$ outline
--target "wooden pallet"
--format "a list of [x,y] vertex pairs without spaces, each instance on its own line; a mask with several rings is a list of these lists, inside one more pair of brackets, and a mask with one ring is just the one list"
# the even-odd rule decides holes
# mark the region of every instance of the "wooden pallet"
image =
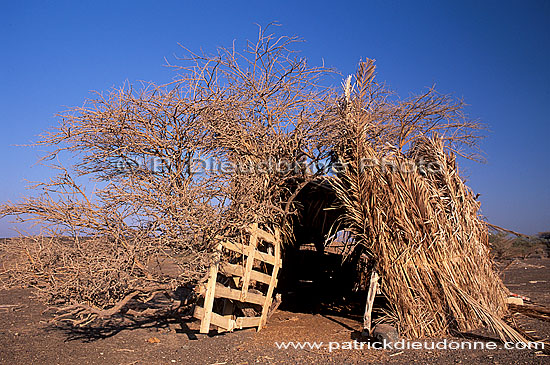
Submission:
[[[282,265],[281,254],[281,244],[280,231],[275,229],[275,235],[258,228],[258,224],[253,224],[246,230],[249,237],[249,244],[243,244],[235,243],[220,237],[218,262],[210,267],[208,280],[206,286],[199,292],[205,297],[203,306],[196,305],[194,316],[201,320],[200,333],[209,333],[211,324],[218,327],[218,331],[230,331],[250,327],[257,327],[258,331],[265,325],[272,302],[274,290],[277,284],[277,275]],[[262,306],[261,315],[249,317],[235,315],[236,309],[248,305]],[[239,263],[230,263],[224,261],[223,251],[228,251],[240,257]],[[252,282],[264,283],[267,288],[264,293],[257,290],[249,290]],[[223,309],[221,314],[213,312],[215,298],[223,301]],[[230,278],[231,285],[225,285],[220,282],[220,277]],[[254,268],[262,265],[270,273],[260,272]],[[263,252],[259,248],[260,244],[264,248]],[[268,252],[264,251],[267,246]]]

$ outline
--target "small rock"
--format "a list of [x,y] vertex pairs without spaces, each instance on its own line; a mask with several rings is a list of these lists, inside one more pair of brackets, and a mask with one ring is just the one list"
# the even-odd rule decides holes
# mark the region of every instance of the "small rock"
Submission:
[[391,343],[399,341],[399,335],[394,327],[387,324],[379,324],[374,327],[373,334],[372,338],[373,337],[382,342],[382,341],[386,340],[386,341]]
[[523,299],[518,297],[508,297],[507,299],[507,303],[509,304],[522,305],[524,304]]

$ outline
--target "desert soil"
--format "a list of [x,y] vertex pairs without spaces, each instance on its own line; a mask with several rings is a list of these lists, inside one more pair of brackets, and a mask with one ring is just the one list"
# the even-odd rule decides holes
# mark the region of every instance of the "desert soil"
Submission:
[[[342,316],[334,312],[307,313],[279,310],[271,318],[266,328],[259,332],[252,330],[243,330],[225,334],[202,335],[197,333],[199,323],[182,318],[173,318],[160,321],[141,323],[133,328],[116,328],[100,333],[78,332],[51,326],[48,321],[51,317],[45,310],[45,306],[34,299],[30,289],[11,289],[0,291],[0,364],[215,364],[298,363],[315,364],[332,363],[337,364],[370,363],[378,364],[395,363],[416,363],[537,364],[550,363],[550,352],[529,350],[385,350],[364,349],[360,350],[338,350],[329,352],[327,348],[315,349],[294,349],[278,350],[276,342],[302,341],[345,342],[360,339],[358,330],[361,326],[358,316]],[[512,292],[529,297],[538,304],[550,306],[550,258],[537,258],[502,262],[501,267],[506,267],[502,273],[503,279]],[[531,336],[548,341],[550,330],[548,323],[517,315],[517,323]],[[449,338],[446,340],[464,340],[459,338]]]

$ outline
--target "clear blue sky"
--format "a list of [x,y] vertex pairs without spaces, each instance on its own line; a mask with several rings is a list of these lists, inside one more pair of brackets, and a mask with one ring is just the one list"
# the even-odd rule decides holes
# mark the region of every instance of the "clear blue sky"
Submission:
[[[491,131],[482,146],[489,163],[482,165],[460,161],[470,186],[481,195],[482,212],[492,223],[529,234],[550,229],[550,160],[550,1],[249,1],[2,1],[0,16],[1,55],[0,60],[0,157],[2,164],[0,184],[0,201],[15,200],[27,193],[24,180],[38,180],[45,175],[45,169],[33,165],[41,152],[36,149],[13,146],[36,140],[37,134],[57,123],[54,114],[69,106],[80,105],[92,90],[103,90],[126,81],[147,80],[163,82],[171,78],[171,71],[163,67],[164,57],[173,61],[179,42],[193,49],[230,45],[233,39],[253,38],[257,31],[254,23],[266,24],[274,20],[282,23],[281,33],[304,37],[303,53],[314,65],[322,61],[346,74],[353,72],[358,60],[367,57],[377,59],[378,79],[385,81],[404,96],[434,83],[440,91],[462,97],[469,104],[468,113],[489,125]],[[0,221],[0,237],[13,235],[7,219]]]

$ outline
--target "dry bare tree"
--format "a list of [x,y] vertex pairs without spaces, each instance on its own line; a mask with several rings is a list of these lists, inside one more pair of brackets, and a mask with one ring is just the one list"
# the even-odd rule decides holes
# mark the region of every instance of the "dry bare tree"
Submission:
[[[7,203],[2,208],[2,215],[16,216],[20,221],[36,221],[44,228],[40,237],[24,240],[20,247],[27,259],[26,265],[10,271],[12,280],[34,284],[46,301],[66,304],[65,312],[82,324],[120,312],[132,302],[149,298],[152,293],[170,294],[177,286],[192,285],[202,280],[212,257],[215,235],[237,235],[241,228],[253,222],[281,225],[293,211],[291,203],[295,188],[312,177],[296,161],[307,159],[311,161],[325,158],[330,148],[318,143],[319,127],[333,96],[330,89],[320,87],[318,81],[329,69],[311,67],[292,48],[300,40],[294,37],[277,37],[260,29],[257,42],[247,43],[243,52],[236,48],[220,48],[215,55],[197,54],[187,51],[176,67],[179,76],[169,85],[144,84],[138,90],[129,85],[96,95],[81,107],[73,108],[60,115],[60,124],[42,137],[38,144],[55,148],[44,161],[67,159],[75,162],[69,169],[55,164],[60,173],[50,181],[39,183],[33,187],[42,194],[17,203]],[[77,183],[88,177],[95,185],[95,191],[86,191],[91,184]],[[205,168],[205,161],[216,162],[214,168]]]

